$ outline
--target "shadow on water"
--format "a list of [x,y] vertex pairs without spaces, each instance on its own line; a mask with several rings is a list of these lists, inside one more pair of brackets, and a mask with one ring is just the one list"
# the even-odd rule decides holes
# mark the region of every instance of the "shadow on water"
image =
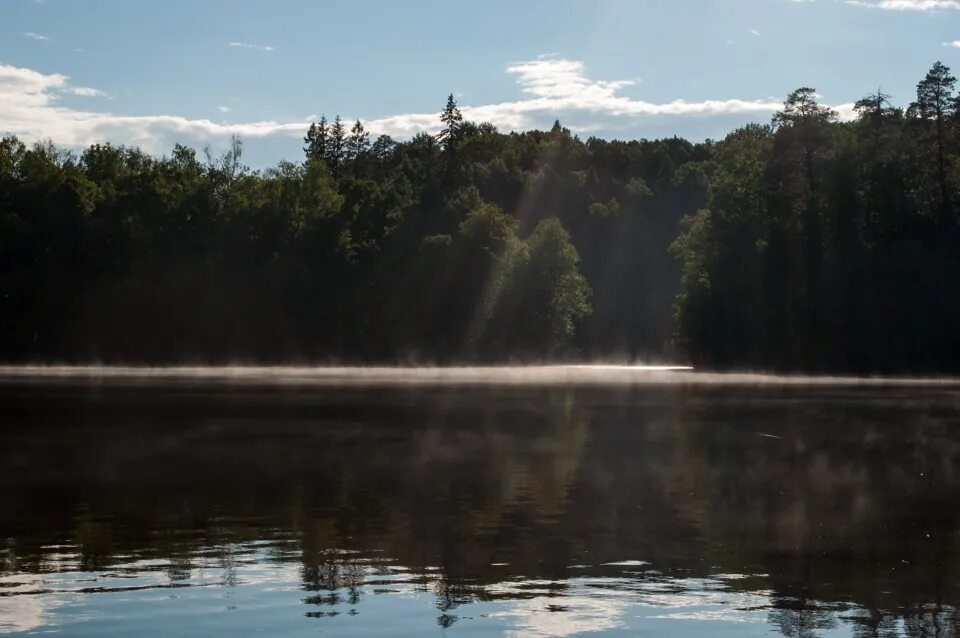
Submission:
[[116,385],[64,380],[0,386],[0,631],[26,631],[30,623],[1,616],[45,597],[62,602],[95,592],[231,590],[252,584],[295,598],[300,621],[374,614],[388,628],[398,606],[428,599],[434,629],[448,629],[469,621],[513,628],[519,636],[638,629],[632,617],[651,623],[738,620],[797,637],[837,633],[860,636],[950,636],[960,634],[958,548],[960,480],[959,393],[951,387],[743,386],[501,387],[486,386],[348,387],[152,383]]

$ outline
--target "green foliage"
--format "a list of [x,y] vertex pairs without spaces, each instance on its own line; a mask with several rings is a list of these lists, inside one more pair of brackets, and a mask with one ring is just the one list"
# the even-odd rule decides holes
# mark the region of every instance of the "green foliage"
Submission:
[[595,202],[588,207],[588,211],[592,215],[603,218],[616,216],[619,211],[619,203],[615,197],[611,197],[606,203]]
[[835,120],[837,113],[832,109],[816,102],[816,90],[810,87],[801,87],[790,94],[784,103],[784,108],[773,116],[773,123],[779,126],[806,126],[829,123]]
[[634,198],[641,198],[653,195],[653,192],[642,178],[634,177],[626,185],[624,189],[628,195]]
[[579,256],[567,232],[557,218],[549,218],[540,222],[527,240],[528,257],[520,280],[528,311],[527,318],[530,323],[531,333],[540,335],[543,350],[552,354],[573,338],[577,323],[592,311],[589,303],[590,289],[585,279],[579,271]]
[[676,300],[677,343],[697,364],[716,367],[755,367],[810,370],[878,371],[956,370],[959,338],[954,328],[960,319],[960,267],[957,184],[951,169],[960,149],[956,126],[950,123],[953,83],[949,70],[938,62],[918,87],[918,101],[906,112],[890,107],[888,97],[879,91],[856,102],[857,122],[836,124],[832,111],[816,103],[814,89],[803,88],[791,94],[774,120],[776,131],[755,126],[737,131],[715,146],[708,206],[687,220],[672,249],[683,264],[681,291]]
[[936,179],[939,195],[939,216],[941,224],[949,224],[953,222],[951,214],[951,196],[948,181],[948,147],[951,135],[948,129],[948,123],[956,113],[957,104],[960,98],[952,93],[957,79],[951,75],[950,69],[938,61],[917,85],[917,100],[911,106],[911,110],[917,114],[921,120],[929,124],[930,131],[927,135],[934,140],[937,171]]
[[327,149],[329,137],[329,128],[326,117],[324,114],[321,118],[319,123],[311,123],[307,133],[304,139],[305,145],[304,150],[307,160],[316,160],[325,159],[327,155]]
[[343,165],[347,159],[347,136],[346,127],[338,114],[330,128],[324,158],[329,168],[334,176],[339,176],[341,172]]
[[459,226],[459,235],[464,242],[475,250],[484,252],[492,256],[500,255],[504,251],[511,240],[516,237],[517,221],[492,204],[478,202],[476,206],[471,208]]
[[453,361],[587,357],[659,358],[675,347],[700,366],[846,370],[957,370],[960,317],[960,120],[951,71],[938,63],[918,86],[918,101],[908,109],[893,108],[880,90],[856,103],[857,121],[840,123],[806,86],[791,94],[771,124],[745,126],[718,142],[582,140],[558,122],[550,130],[502,134],[489,124],[464,121],[452,95],[442,112],[440,136],[421,134],[401,143],[382,135],[371,143],[363,124],[319,121],[305,132],[305,161],[254,172],[244,165],[239,139],[219,154],[176,146],[166,158],[104,143],[71,153],[46,142],[30,147],[11,137],[0,140],[0,359],[151,362],[253,360]]
[[679,269],[666,252],[681,215],[705,205],[706,181],[674,179],[677,167],[708,160],[702,148],[679,140],[630,142],[581,141],[558,122],[551,131],[501,134],[490,124],[464,121],[452,96],[443,112],[441,136],[421,134],[401,143],[382,135],[371,143],[362,122],[348,130],[340,118],[311,124],[304,138],[306,161],[254,172],[243,164],[243,146],[236,139],[220,154],[207,149],[202,160],[193,149],[177,145],[162,159],[125,147],[94,145],[75,156],[48,143],[29,148],[12,137],[0,142],[0,359],[102,360],[144,362],[307,359],[390,360],[415,356],[439,361],[601,355],[649,356],[659,354],[670,335],[670,300],[678,289]]
[[446,149],[452,150],[458,141],[460,132],[463,126],[463,118],[455,100],[453,94],[449,94],[446,105],[440,114],[440,121],[443,127],[437,138]]

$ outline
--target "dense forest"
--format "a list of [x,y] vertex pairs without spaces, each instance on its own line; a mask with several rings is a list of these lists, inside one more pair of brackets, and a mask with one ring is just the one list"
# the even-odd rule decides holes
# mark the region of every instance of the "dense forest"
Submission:
[[687,360],[704,367],[886,372],[956,371],[960,364],[960,102],[949,68],[937,62],[917,86],[916,102],[896,108],[880,90],[856,102],[857,119],[844,123],[807,87],[792,92],[771,123],[748,125],[718,142],[582,140],[557,122],[551,130],[501,134],[490,124],[464,121],[452,96],[439,116],[442,131],[402,141],[370,136],[361,124],[323,118],[306,131],[303,161],[254,172],[243,164],[240,140],[219,156],[178,145],[161,159],[132,148],[98,143],[76,154],[45,142],[29,147],[13,136],[0,140],[0,360],[90,362],[438,362],[566,359]]

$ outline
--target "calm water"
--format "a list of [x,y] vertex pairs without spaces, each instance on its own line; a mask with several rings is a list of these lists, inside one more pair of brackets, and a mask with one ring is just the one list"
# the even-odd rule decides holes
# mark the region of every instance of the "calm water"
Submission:
[[960,389],[952,385],[764,384],[696,383],[691,373],[660,372],[606,385],[593,376],[584,385],[549,377],[503,386],[486,377],[469,384],[323,378],[289,374],[280,382],[251,375],[36,379],[0,372],[0,633],[78,636],[574,636],[957,636],[960,628]]

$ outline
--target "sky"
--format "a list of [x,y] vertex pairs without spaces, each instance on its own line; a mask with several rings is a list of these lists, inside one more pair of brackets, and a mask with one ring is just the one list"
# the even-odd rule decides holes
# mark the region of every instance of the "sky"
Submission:
[[467,119],[492,122],[502,131],[548,128],[557,119],[582,137],[719,139],[734,128],[753,121],[767,122],[789,92],[802,85],[816,88],[821,100],[849,118],[853,101],[881,87],[900,106],[912,100],[917,82],[937,59],[960,72],[960,0],[487,0],[483,3],[375,0],[0,0],[0,133],[78,148],[98,141],[134,145],[156,154],[168,153],[175,142],[220,151],[235,133],[245,141],[245,162],[257,168],[302,158],[302,138],[309,122],[322,114],[362,120],[371,132],[406,139],[420,131],[435,131],[447,95],[453,92]]

